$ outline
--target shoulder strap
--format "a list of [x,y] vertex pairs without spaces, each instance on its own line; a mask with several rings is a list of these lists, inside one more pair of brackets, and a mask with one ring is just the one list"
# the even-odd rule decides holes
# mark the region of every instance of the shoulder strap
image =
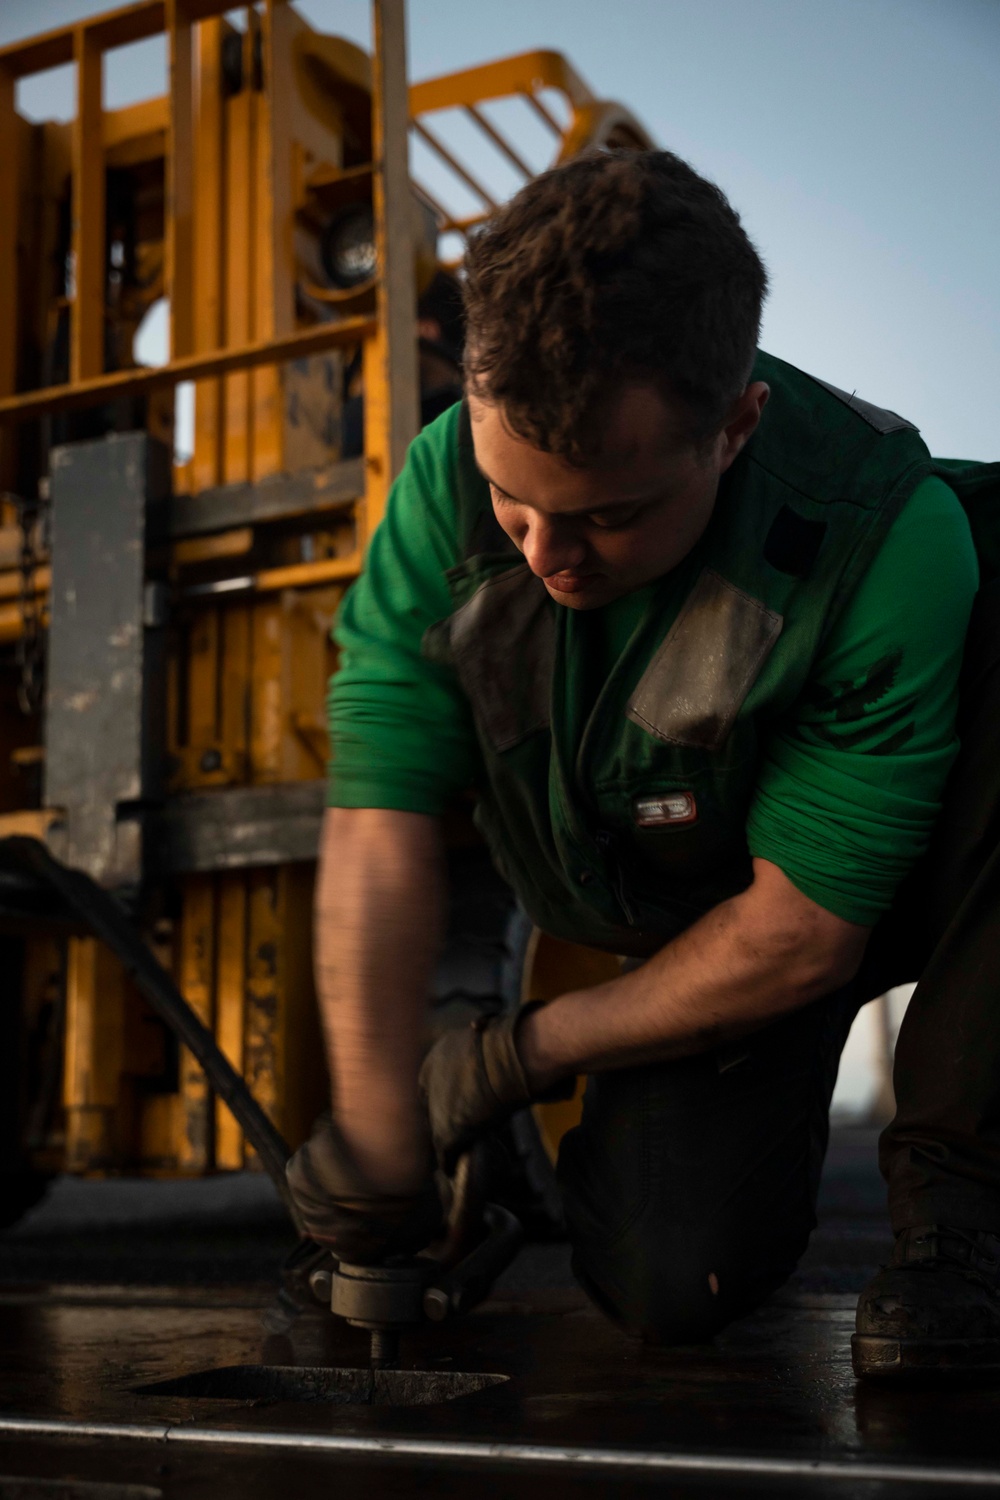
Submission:
[[809,378],[839,400],[861,418],[870,428],[883,435],[902,430],[918,431],[916,425],[893,411],[878,407],[860,398],[854,393],[849,393],[811,374]]

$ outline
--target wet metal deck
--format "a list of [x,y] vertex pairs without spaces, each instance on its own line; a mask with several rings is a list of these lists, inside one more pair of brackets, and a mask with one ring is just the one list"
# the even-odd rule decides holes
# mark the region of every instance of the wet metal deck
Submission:
[[[827,1221],[797,1282],[770,1306],[707,1347],[647,1350],[616,1332],[565,1280],[563,1247],[533,1247],[488,1304],[466,1319],[423,1330],[404,1344],[404,1363],[427,1370],[505,1375],[509,1379],[458,1400],[413,1407],[203,1398],[137,1393],[138,1387],[200,1371],[232,1366],[358,1367],[365,1364],[366,1336],[315,1312],[301,1317],[286,1335],[266,1335],[260,1324],[267,1286],[75,1285],[0,1285],[0,1496],[37,1494],[41,1500],[144,1500],[126,1490],[8,1489],[2,1475],[149,1486],[166,1497],[360,1496],[557,1495],[807,1495],[930,1497],[1000,1490],[1000,1390],[901,1392],[858,1386],[851,1375],[848,1346],[855,1296],[837,1283],[861,1280],[886,1239],[871,1178],[850,1170],[828,1204]],[[0,1281],[8,1245],[16,1258],[32,1240],[28,1227],[0,1244]]]

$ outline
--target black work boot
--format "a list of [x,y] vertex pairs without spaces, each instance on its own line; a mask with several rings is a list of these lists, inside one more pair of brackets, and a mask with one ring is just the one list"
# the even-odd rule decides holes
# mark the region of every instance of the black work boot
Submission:
[[891,1261],[871,1281],[859,1299],[852,1349],[854,1373],[860,1377],[899,1378],[918,1373],[953,1374],[1000,1372],[1000,1237],[983,1232],[937,1226],[906,1229],[898,1235]]

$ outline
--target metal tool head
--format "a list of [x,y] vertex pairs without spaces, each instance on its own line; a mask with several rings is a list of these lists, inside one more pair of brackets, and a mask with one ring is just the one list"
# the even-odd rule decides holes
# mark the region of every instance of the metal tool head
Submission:
[[422,1322],[424,1290],[438,1269],[435,1261],[418,1259],[399,1265],[352,1265],[341,1262],[332,1277],[330,1306],[333,1312],[355,1326],[372,1329]]
[[383,1368],[398,1360],[399,1330],[428,1321],[436,1322],[471,1309],[482,1299],[519,1248],[522,1237],[521,1224],[510,1212],[495,1205],[487,1205],[483,1212],[480,1241],[458,1263],[448,1266],[428,1256],[419,1256],[410,1261],[391,1265],[354,1265],[340,1262],[327,1283],[326,1277],[313,1289],[325,1299],[328,1284],[331,1311],[352,1325],[366,1329],[372,1334],[372,1368]]

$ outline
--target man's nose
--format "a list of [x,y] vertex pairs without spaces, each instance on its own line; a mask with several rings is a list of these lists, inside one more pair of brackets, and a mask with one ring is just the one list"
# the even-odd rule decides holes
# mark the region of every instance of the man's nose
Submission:
[[522,542],[523,553],[533,573],[543,578],[578,567],[584,559],[586,550],[582,540],[564,525],[536,514],[530,520]]

